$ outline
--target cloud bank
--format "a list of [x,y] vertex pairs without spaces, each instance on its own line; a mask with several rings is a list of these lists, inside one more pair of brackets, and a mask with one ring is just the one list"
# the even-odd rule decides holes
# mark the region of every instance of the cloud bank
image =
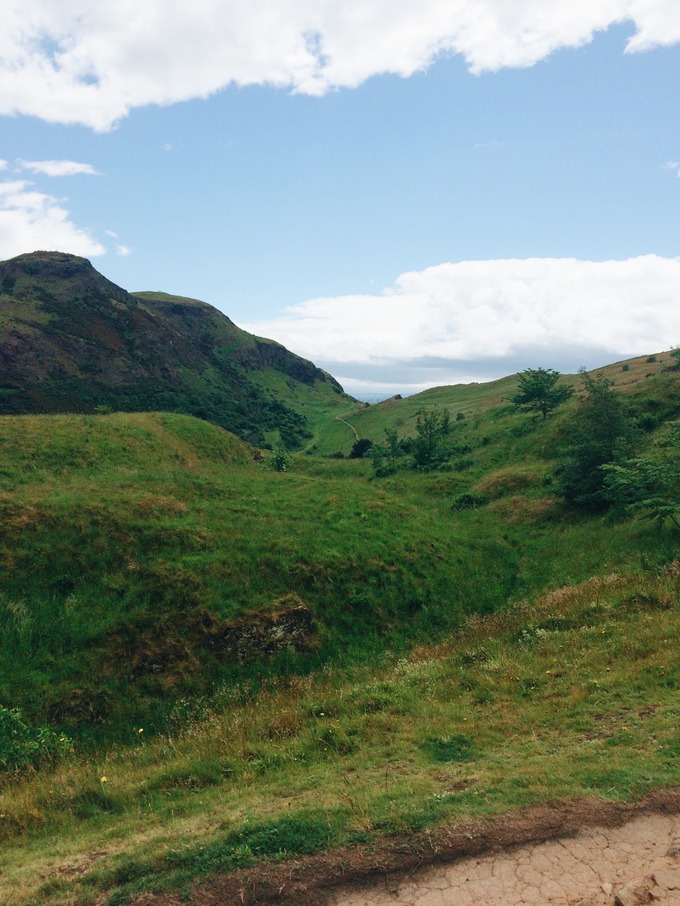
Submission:
[[680,5],[674,0],[572,0],[568,3],[548,3],[544,0],[380,0],[250,0],[193,0],[192,4],[152,0],[110,0],[106,3],[88,0],[5,0],[0,38],[0,114],[30,114],[51,122],[83,124],[104,131],[137,106],[171,103],[206,96],[230,84],[243,85],[266,84],[318,96],[332,88],[355,87],[376,74],[391,73],[406,77],[427,67],[441,53],[461,54],[472,73],[530,66],[559,48],[580,46],[611,25],[629,20],[636,28],[626,50],[637,51],[680,42]]
[[285,310],[278,318],[242,325],[251,332],[274,339],[332,372],[350,392],[365,394],[411,393],[435,385],[496,378],[529,367],[551,367],[572,372],[582,365],[594,367],[625,357],[663,350],[680,344],[680,259],[648,255],[625,260],[597,262],[572,259],[516,259],[444,263],[419,272],[405,273],[380,294],[311,299]]

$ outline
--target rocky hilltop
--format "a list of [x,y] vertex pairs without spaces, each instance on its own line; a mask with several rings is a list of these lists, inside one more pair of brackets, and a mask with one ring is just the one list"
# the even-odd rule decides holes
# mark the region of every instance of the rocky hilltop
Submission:
[[348,401],[341,387],[330,375],[276,343],[253,336],[237,327],[229,318],[205,302],[159,293],[131,294],[97,272],[88,260],[65,253],[38,251],[0,263],[0,414],[90,412],[106,409],[125,411],[179,411],[212,421],[255,443],[264,443],[267,432],[277,432],[287,446],[295,446],[308,434],[307,411],[322,402]]

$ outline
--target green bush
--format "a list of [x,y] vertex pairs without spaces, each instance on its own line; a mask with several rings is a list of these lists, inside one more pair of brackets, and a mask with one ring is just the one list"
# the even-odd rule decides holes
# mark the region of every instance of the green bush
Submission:
[[584,392],[577,409],[568,425],[568,441],[555,470],[559,491],[568,503],[579,508],[595,512],[606,510],[611,504],[604,487],[605,477],[604,465],[619,464],[630,456],[635,442],[635,427],[626,404],[611,380],[600,374],[593,377],[581,369],[584,385]]
[[476,508],[485,505],[487,501],[484,496],[471,492],[465,492],[457,497],[452,504],[452,510],[460,510]]
[[274,450],[269,460],[270,467],[277,472],[283,472],[287,471],[290,461],[290,457],[286,450],[280,447],[274,448]]
[[45,762],[54,760],[71,749],[71,742],[65,735],[59,735],[48,727],[33,727],[26,723],[20,710],[16,708],[6,708],[0,704],[0,771],[19,771],[38,767]]
[[356,439],[349,455],[351,459],[363,458],[370,453],[370,451],[373,446],[373,441],[367,438]]

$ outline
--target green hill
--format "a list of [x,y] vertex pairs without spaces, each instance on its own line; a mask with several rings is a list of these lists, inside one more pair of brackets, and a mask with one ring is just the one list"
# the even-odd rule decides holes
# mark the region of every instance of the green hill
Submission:
[[[231,874],[267,860],[274,891],[297,870],[291,858],[344,846],[346,855],[387,845],[405,852],[414,833],[421,846],[465,822],[534,804],[592,798],[627,801],[677,783],[677,688],[680,681],[678,532],[672,524],[578,510],[561,497],[555,467],[573,435],[584,379],[568,376],[578,394],[543,421],[513,407],[517,376],[483,385],[440,388],[400,401],[331,409],[310,402],[308,449],[290,456],[286,472],[216,424],[173,412],[0,416],[0,817],[4,857],[0,891],[2,904],[154,903],[170,893],[186,902],[202,902],[193,885],[210,884],[215,901],[238,902]],[[680,374],[666,353],[609,366],[636,435],[635,456],[678,468],[673,428],[680,406]],[[382,443],[387,428],[412,441],[422,411],[449,412],[451,456],[439,469],[413,470],[407,452],[392,474],[377,478],[372,459],[348,457],[357,436]],[[479,504],[464,510],[456,504],[468,494]]]
[[[501,458],[507,454],[506,448],[511,436],[517,437],[522,431],[533,434],[533,428],[511,403],[511,397],[517,392],[518,375],[511,375],[495,381],[436,387],[405,398],[393,397],[374,405],[358,407],[351,413],[322,424],[314,442],[314,452],[327,455],[338,453],[348,455],[356,438],[367,438],[377,443],[383,440],[385,429],[395,429],[401,437],[412,436],[418,412],[435,408],[448,412],[461,442],[499,441],[500,446],[492,445]],[[608,365],[593,371],[609,379],[630,403],[638,419],[643,420],[649,431],[663,421],[680,415],[677,372],[673,370],[676,360],[668,351]],[[579,375],[564,375],[561,381],[576,388],[581,384]],[[574,410],[576,399],[560,410],[561,417]],[[555,427],[554,434],[559,435],[562,423],[560,419],[548,422]]]
[[90,412],[100,409],[127,411],[175,411],[194,415],[222,426],[259,445],[272,440],[293,448],[310,435],[319,412],[332,408],[345,409],[352,401],[332,377],[274,342],[255,337],[238,328],[227,317],[203,302],[159,293],[129,293],[102,277],[86,259],[55,252],[34,252],[0,263],[0,414]]

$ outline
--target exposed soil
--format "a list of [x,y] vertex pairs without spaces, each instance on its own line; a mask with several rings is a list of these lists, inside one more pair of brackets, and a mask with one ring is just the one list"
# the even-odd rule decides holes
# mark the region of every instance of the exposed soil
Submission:
[[188,901],[195,906],[287,904],[297,906],[493,906],[632,906],[654,902],[661,906],[680,906],[680,788],[651,795],[641,802],[626,804],[594,800],[536,807],[502,816],[443,827],[434,832],[380,840],[370,847],[337,850],[233,873],[196,887],[189,900],[172,895],[147,895],[134,901],[137,906],[177,906]]

